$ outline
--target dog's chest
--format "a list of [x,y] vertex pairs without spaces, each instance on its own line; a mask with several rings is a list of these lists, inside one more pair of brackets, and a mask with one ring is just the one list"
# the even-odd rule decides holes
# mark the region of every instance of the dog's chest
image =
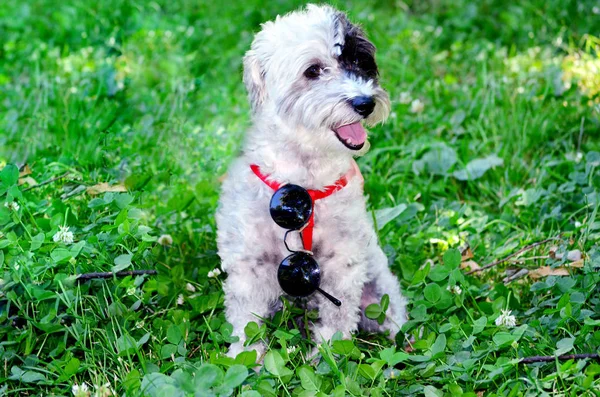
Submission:
[[336,257],[359,257],[368,243],[368,237],[370,228],[364,202],[362,195],[350,190],[341,191],[327,199],[315,203],[314,210],[315,224],[313,234],[313,245],[312,250],[317,260],[321,262],[326,262]]

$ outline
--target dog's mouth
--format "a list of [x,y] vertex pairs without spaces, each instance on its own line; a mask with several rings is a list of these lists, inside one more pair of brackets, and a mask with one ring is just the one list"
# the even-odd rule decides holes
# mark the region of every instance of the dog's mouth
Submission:
[[367,136],[367,134],[364,128],[360,122],[350,124],[341,126],[333,130],[335,132],[336,136],[345,146],[351,150],[360,150],[364,146]]

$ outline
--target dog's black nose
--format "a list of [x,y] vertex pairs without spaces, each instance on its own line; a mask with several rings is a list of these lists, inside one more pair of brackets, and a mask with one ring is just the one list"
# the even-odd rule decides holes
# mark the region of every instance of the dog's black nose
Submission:
[[359,96],[351,99],[351,104],[355,111],[362,116],[366,118],[373,112],[375,106],[375,102],[373,98],[369,96]]

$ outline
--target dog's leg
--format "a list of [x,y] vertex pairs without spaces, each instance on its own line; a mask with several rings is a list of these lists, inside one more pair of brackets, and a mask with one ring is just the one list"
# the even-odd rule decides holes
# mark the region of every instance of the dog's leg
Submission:
[[360,266],[352,266],[348,267],[341,264],[333,265],[329,263],[323,267],[327,267],[329,272],[336,268],[335,273],[325,277],[321,285],[322,289],[342,302],[340,307],[336,306],[330,301],[317,292],[314,297],[317,301],[319,313],[319,320],[313,327],[313,339],[318,343],[330,340],[333,335],[339,330],[342,334],[342,338],[349,339],[352,333],[357,331],[360,318],[359,307],[363,282],[365,278],[364,267]]
[[245,334],[244,329],[248,323],[253,321],[261,324],[261,318],[267,318],[271,315],[277,299],[277,292],[268,287],[268,282],[251,274],[230,273],[223,286],[225,297],[226,316],[228,320],[233,326],[233,335],[238,337],[239,341],[234,343],[229,347],[228,356],[233,357],[245,350],[256,350],[259,358],[261,357],[265,350],[265,344],[260,342],[244,347],[247,338]]
[[[365,284],[363,288],[360,306],[361,312],[361,317],[359,328],[364,331],[371,332],[382,332],[389,330],[389,336],[392,341],[402,325],[407,321],[406,304],[406,299],[402,296],[398,279],[391,271],[388,265],[388,260],[385,254],[377,244],[371,244],[368,248],[368,275],[369,281]],[[389,307],[386,313],[386,318],[382,326],[376,320],[372,320],[366,317],[364,312],[367,306],[374,303],[380,303],[381,298],[384,294],[388,294],[389,298]]]

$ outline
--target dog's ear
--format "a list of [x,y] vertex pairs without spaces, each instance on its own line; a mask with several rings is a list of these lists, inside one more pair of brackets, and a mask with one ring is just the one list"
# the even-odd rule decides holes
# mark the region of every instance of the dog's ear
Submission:
[[253,49],[246,53],[243,62],[243,80],[246,87],[253,112],[257,113],[259,109],[264,102],[266,97],[266,91],[264,75],[264,71]]

